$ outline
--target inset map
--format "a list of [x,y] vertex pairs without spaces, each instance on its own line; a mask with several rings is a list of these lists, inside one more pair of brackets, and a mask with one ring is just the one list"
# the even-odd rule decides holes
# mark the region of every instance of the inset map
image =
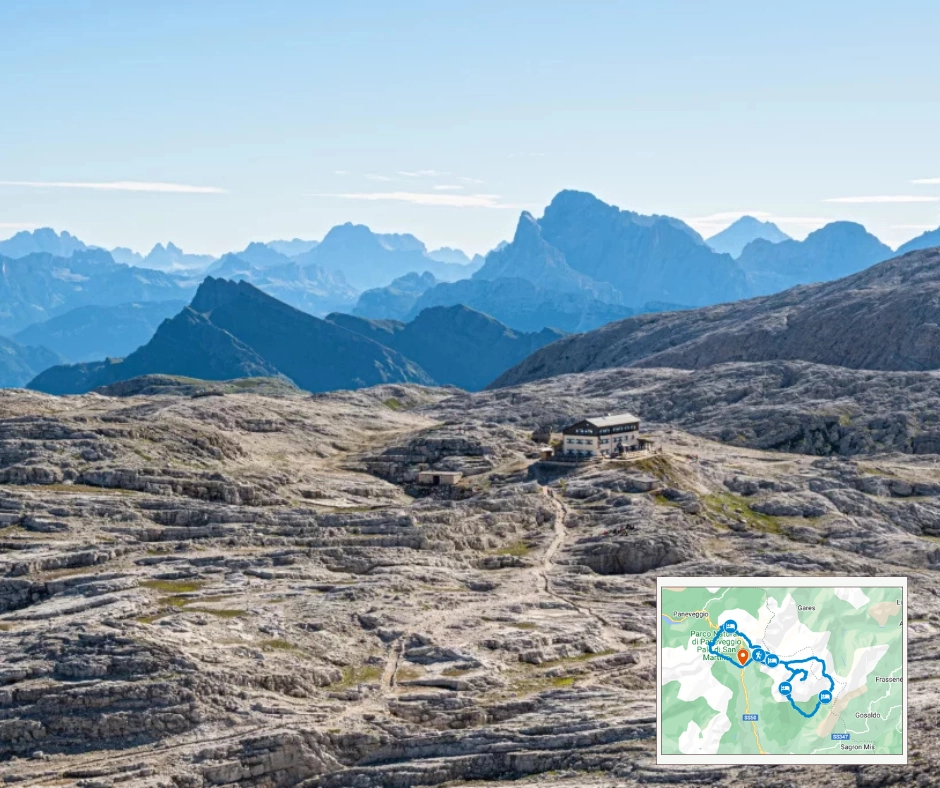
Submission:
[[[750,584],[772,582],[766,578],[741,579],[750,585],[692,586],[698,580],[675,578],[660,586],[660,709],[659,754],[661,762],[761,763],[885,762],[885,757],[905,759],[905,579],[894,585],[787,586],[767,587]],[[834,582],[820,578],[809,578],[812,583]]]

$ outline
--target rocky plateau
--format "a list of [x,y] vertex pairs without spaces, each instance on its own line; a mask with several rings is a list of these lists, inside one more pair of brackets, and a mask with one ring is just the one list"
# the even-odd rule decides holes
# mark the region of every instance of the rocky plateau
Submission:
[[[312,395],[284,386],[125,385],[103,393],[58,397],[22,390],[0,390],[0,780],[6,785],[167,788],[310,788],[490,785],[591,786],[690,785],[849,788],[938,784],[940,709],[940,429],[936,425],[940,383],[931,372],[872,373],[794,362],[722,365],[705,370],[605,369],[474,394],[407,384]],[[909,764],[905,766],[670,767],[656,765],[656,575],[903,575],[909,577]],[[536,435],[580,416],[623,409],[638,413],[657,451],[628,459],[566,468],[540,462]],[[464,473],[455,487],[418,486],[417,472],[430,468]]]

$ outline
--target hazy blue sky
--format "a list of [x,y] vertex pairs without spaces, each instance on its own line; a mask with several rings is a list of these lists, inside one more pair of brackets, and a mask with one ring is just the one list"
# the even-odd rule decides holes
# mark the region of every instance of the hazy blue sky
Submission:
[[430,244],[484,251],[512,233],[521,207],[539,212],[560,188],[582,188],[624,208],[680,216],[708,235],[741,212],[762,212],[797,237],[836,217],[860,221],[893,246],[940,221],[940,2],[560,2],[511,0],[360,2],[140,2],[1,0],[0,13],[0,238],[22,227],[47,225],[70,230],[91,243],[147,248],[170,239],[190,250],[216,253],[276,237],[320,237],[331,225],[352,220],[382,231],[411,231]]

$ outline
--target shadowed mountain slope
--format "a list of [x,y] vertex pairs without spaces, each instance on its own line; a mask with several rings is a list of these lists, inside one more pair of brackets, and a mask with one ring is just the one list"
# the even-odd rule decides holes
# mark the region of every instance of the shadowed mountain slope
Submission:
[[559,331],[548,329],[535,333],[516,332],[491,317],[464,306],[427,308],[409,323],[392,320],[371,320],[343,314],[329,315],[327,320],[390,347],[416,362],[440,384],[451,384],[470,390],[480,389],[504,371],[539,348],[563,336]]
[[940,249],[912,253],[872,267],[850,277],[817,285],[805,285],[771,296],[688,311],[639,316],[608,325],[589,333],[565,338],[542,349],[500,377],[492,386],[505,386],[566,373],[622,366],[672,367],[694,369],[730,361],[802,360],[861,369],[900,370],[940,369]]
[[160,373],[215,380],[249,377],[285,375],[300,387],[312,391],[354,388],[388,382],[432,382],[429,376],[415,364],[394,351],[357,334],[297,310],[244,282],[232,282],[208,277],[200,287],[190,306],[173,318],[164,322],[149,343],[122,360],[51,368],[32,381],[29,387],[49,393],[78,393],[141,375]]

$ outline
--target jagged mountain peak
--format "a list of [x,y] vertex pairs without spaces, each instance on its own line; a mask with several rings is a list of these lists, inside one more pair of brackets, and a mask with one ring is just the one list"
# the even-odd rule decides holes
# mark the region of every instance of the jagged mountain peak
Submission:
[[761,220],[749,215],[743,215],[723,230],[710,237],[706,241],[707,245],[715,251],[730,254],[734,257],[738,257],[747,244],[759,239],[772,243],[778,243],[783,241],[790,240],[790,236],[783,232],[773,222]]

